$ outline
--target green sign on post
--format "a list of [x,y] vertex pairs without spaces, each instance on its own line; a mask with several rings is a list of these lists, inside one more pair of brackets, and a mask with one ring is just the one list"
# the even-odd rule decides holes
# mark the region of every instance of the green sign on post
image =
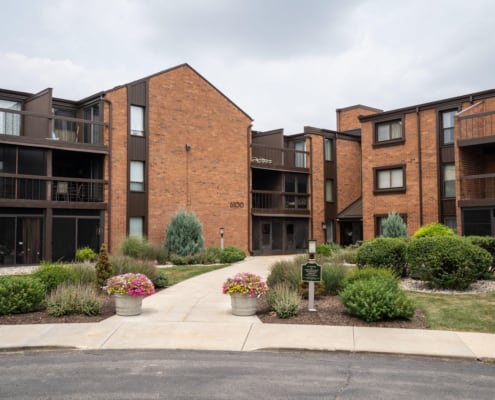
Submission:
[[301,281],[306,282],[318,282],[322,280],[322,272],[321,274],[322,268],[317,263],[313,262],[309,262],[307,263],[302,265]]

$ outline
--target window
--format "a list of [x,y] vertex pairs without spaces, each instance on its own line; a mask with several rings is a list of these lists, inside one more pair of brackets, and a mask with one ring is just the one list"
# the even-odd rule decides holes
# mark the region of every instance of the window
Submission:
[[443,165],[443,193],[444,197],[456,197],[456,189],[455,185],[456,181],[455,172],[455,165],[453,164]]
[[325,234],[325,239],[326,243],[330,243],[334,242],[333,231],[333,221],[331,220],[327,220],[325,223],[326,227]]
[[325,183],[325,198],[326,202],[332,202],[334,201],[333,186],[333,180],[331,179],[327,179]]
[[333,160],[332,153],[332,144],[333,144],[331,139],[326,139],[325,138],[324,143],[325,161],[331,161]]
[[[2,111],[0,111],[0,134],[14,135],[19,136],[20,134],[20,127],[21,115],[19,114]],[[0,108],[11,109],[17,111],[21,111],[21,104],[17,102],[10,101],[4,100],[0,100]]]
[[401,119],[396,121],[380,123],[375,125],[376,132],[374,137],[376,138],[375,142],[379,143],[393,141],[403,141],[402,123]]
[[[388,218],[388,214],[384,215],[375,215],[375,237],[379,237],[383,235],[383,223],[386,218]],[[399,215],[407,226],[407,214],[401,214],[403,213],[399,214]]]
[[452,110],[441,113],[442,122],[441,120],[442,128],[442,132],[443,144],[450,144],[454,143],[454,117],[458,110]]
[[135,106],[131,106],[131,116],[130,120],[131,130],[131,135],[138,136],[144,136],[144,109],[143,107]]
[[130,191],[144,191],[144,162],[140,161],[130,161]]
[[305,142],[303,141],[297,141],[299,142],[295,142],[295,167],[304,168],[306,168],[306,159],[305,146]]
[[144,236],[144,217],[130,217],[129,220],[129,236],[145,237]]
[[449,217],[444,217],[444,222],[443,220],[444,225],[445,225],[450,228],[455,232],[457,232],[457,224],[456,217],[454,216],[447,216]]
[[383,190],[385,191],[390,190],[405,189],[404,180],[404,167],[400,167],[385,169],[377,169],[375,179],[375,190]]
[[[101,144],[102,140],[101,129],[100,125],[89,122],[84,123],[84,143],[97,144]],[[84,119],[95,122],[100,122],[100,109],[99,104],[95,104],[91,106],[84,109]]]

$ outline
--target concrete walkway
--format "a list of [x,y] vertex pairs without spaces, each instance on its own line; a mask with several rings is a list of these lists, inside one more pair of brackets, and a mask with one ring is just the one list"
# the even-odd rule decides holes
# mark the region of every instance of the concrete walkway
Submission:
[[386,353],[495,360],[495,334],[442,331],[374,328],[343,326],[292,325],[282,324],[264,324],[256,317],[238,317],[231,314],[229,297],[221,293],[221,283],[238,272],[254,272],[266,278],[272,263],[291,256],[272,256],[267,257],[251,257],[230,267],[214,271],[182,282],[145,299],[143,303],[143,312],[140,316],[128,317],[114,316],[98,323],[26,325],[0,325],[0,349],[7,350],[28,348],[63,347],[82,349],[181,349],[249,351],[277,349],[340,351]]

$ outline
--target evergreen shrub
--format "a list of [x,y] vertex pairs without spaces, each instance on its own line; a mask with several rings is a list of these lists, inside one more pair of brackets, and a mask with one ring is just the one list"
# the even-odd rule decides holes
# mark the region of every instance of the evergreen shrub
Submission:
[[166,246],[169,250],[170,253],[176,254],[182,256],[191,256],[197,254],[203,249],[204,241],[202,234],[202,226],[196,217],[194,213],[189,213],[185,211],[180,211],[175,215],[173,216],[166,229]]
[[45,298],[45,287],[40,280],[31,276],[14,276],[0,276],[0,315],[7,315],[21,313],[26,313],[40,310],[44,306]]
[[407,238],[407,227],[402,218],[399,214],[395,213],[389,213],[387,217],[383,220],[382,225],[383,237],[387,237],[396,238],[400,237]]

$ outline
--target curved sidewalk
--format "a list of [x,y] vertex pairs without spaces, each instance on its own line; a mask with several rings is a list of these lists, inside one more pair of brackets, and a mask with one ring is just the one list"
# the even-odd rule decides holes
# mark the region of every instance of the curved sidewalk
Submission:
[[495,335],[482,333],[334,326],[264,324],[256,317],[237,317],[230,313],[230,297],[221,293],[222,282],[237,272],[252,272],[267,277],[271,264],[280,259],[290,259],[292,256],[271,256],[267,257],[250,257],[227,268],[210,272],[182,282],[145,299],[143,303],[143,312],[140,316],[128,317],[114,316],[98,323],[27,325],[0,325],[0,349],[11,349],[61,347],[85,349],[182,349],[248,351],[276,349],[364,352],[389,353],[475,359],[495,359]]

